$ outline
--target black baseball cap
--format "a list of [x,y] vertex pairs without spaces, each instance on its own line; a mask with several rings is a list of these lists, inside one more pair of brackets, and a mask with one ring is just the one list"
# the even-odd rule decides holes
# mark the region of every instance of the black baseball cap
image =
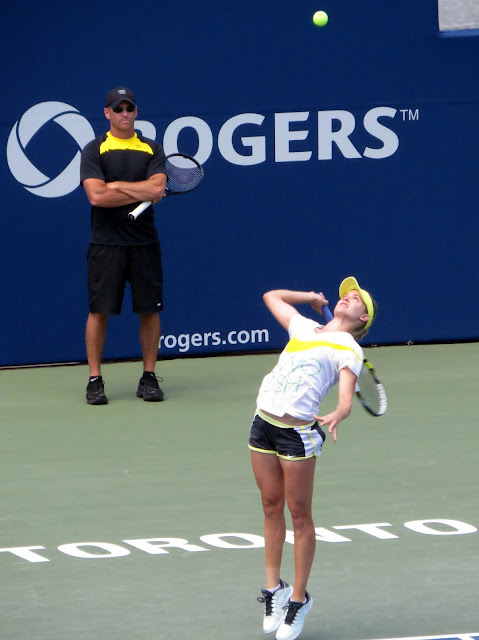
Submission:
[[129,89],[125,87],[118,87],[111,90],[107,95],[105,101],[105,107],[111,107],[113,108],[119,105],[121,102],[126,101],[136,107],[136,100],[133,92]]

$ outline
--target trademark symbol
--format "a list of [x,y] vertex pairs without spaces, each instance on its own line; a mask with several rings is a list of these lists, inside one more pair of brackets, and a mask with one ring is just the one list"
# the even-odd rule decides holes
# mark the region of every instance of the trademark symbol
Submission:
[[418,121],[419,119],[419,109],[401,109],[400,111],[402,115],[402,120],[405,121]]

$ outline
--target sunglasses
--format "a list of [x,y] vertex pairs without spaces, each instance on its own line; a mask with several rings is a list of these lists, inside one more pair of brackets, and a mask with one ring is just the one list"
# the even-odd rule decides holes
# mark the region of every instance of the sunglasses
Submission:
[[129,104],[129,105],[125,107],[119,106],[113,107],[112,110],[116,113],[118,114],[124,112],[122,111],[126,111],[130,113],[134,111],[136,107],[131,104]]

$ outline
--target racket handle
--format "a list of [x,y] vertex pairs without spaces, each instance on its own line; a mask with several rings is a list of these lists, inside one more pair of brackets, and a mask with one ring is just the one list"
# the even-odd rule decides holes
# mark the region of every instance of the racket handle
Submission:
[[330,322],[333,318],[333,316],[327,305],[326,305],[322,307],[323,316],[325,317],[326,321],[326,322]]
[[148,202],[143,202],[141,203],[133,210],[128,214],[128,218],[131,220],[136,220],[140,214],[144,212],[152,203],[151,201],[146,201]]

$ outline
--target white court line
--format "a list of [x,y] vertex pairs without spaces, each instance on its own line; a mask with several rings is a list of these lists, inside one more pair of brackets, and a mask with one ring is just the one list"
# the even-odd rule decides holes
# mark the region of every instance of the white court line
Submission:
[[436,636],[407,637],[396,638],[392,638],[376,639],[379,640],[447,640],[479,640],[479,632],[471,632],[473,633],[451,634]]

